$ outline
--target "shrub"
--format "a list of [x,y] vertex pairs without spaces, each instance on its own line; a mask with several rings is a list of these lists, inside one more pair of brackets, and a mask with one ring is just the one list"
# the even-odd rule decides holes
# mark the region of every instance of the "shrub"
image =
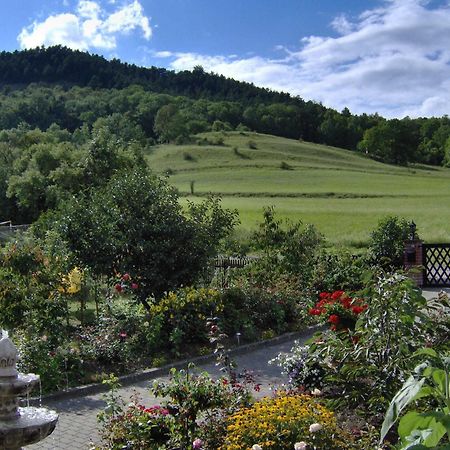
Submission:
[[107,409],[99,415],[99,420],[102,424],[102,431],[105,448],[119,450],[124,448],[143,449],[192,449],[194,441],[204,449],[216,450],[223,441],[226,417],[241,406],[248,406],[251,396],[247,380],[240,382],[231,380],[227,378],[213,379],[206,372],[195,374],[195,367],[191,365],[185,370],[171,369],[170,381],[155,381],[151,390],[153,395],[164,398],[161,406],[143,407],[136,398],[125,408],[116,394],[118,386],[117,379],[113,378],[108,381],[112,389],[107,399]]
[[280,165],[280,168],[283,170],[293,170],[294,168],[290,165],[284,161],[282,161]]
[[186,161],[194,161],[196,160],[194,156],[191,154],[187,152],[183,152],[183,159]]
[[334,291],[333,293],[325,292],[320,293],[319,296],[320,300],[309,311],[309,315],[321,316],[325,317],[328,323],[330,324],[333,331],[343,331],[354,330],[358,316],[367,309],[367,305],[363,300],[349,297],[344,291]]
[[249,284],[231,287],[222,293],[223,310],[223,329],[229,336],[233,336],[237,331],[241,333],[243,340],[251,341],[261,337],[263,333],[274,333],[279,334],[297,329],[304,325],[306,303],[288,280],[279,280],[278,283],[268,288],[264,288]]
[[289,353],[281,353],[275,358],[268,363],[273,364],[277,364],[282,370],[282,374],[288,377],[289,386],[295,388],[303,388],[309,390],[322,387],[325,372],[321,365],[321,359],[309,351],[309,345],[301,345],[299,341],[295,341]]
[[133,298],[117,296],[105,304],[95,325],[80,328],[77,335],[78,344],[82,358],[88,366],[94,366],[94,370],[102,371],[111,369],[113,367],[117,370],[121,371],[125,369],[129,371],[135,367],[138,367],[143,358],[149,358],[152,341],[151,337],[154,330],[151,329],[148,314],[144,307]]
[[249,140],[247,144],[248,148],[253,149],[257,149],[257,145],[253,140]]
[[61,261],[44,253],[38,244],[33,241],[18,241],[9,244],[0,250],[0,326],[6,329],[12,329],[20,327],[32,327],[36,333],[57,335],[63,332],[67,315],[67,300],[58,290],[61,286],[62,278],[59,272],[64,269]]
[[405,219],[394,216],[389,216],[379,221],[377,228],[371,234],[371,241],[369,245],[369,257],[372,263],[385,268],[401,268],[403,265],[404,243],[408,237],[409,231],[409,224]]
[[334,450],[350,448],[347,442],[350,438],[338,428],[334,414],[308,395],[296,395],[282,394],[274,398],[266,398],[247,408],[243,408],[229,418],[225,440],[219,450],[247,450],[258,444],[261,448],[276,450],[292,450],[296,442],[305,442],[308,447],[323,450]]
[[308,349],[309,355],[305,364],[315,364],[318,360],[324,372],[323,382],[328,386],[324,389],[334,400],[334,404],[354,408],[364,405],[363,414],[379,414],[404,380],[405,374],[409,369],[411,363],[410,354],[422,346],[428,339],[431,322],[423,310],[427,303],[410,279],[398,274],[390,275],[378,274],[360,294],[367,304],[367,308],[359,313],[354,330],[343,332],[339,329],[322,333],[314,339]]
[[175,417],[165,408],[155,405],[148,408],[141,404],[138,398],[134,398],[128,405],[126,409],[121,410],[112,417],[102,417],[101,420],[106,425],[102,429],[103,441],[107,445],[103,448],[111,450],[118,450],[126,448],[131,448],[135,450],[163,449],[170,439],[175,422]]
[[77,346],[69,342],[58,344],[51,336],[43,335],[39,336],[29,331],[16,331],[13,336],[17,342],[20,358],[18,365],[19,370],[25,373],[38,373],[41,377],[41,387],[43,392],[52,392],[64,389],[78,383],[83,374],[82,361]]
[[212,131],[231,131],[232,129],[231,125],[227,122],[224,122],[219,120],[215,120],[212,125],[211,128]]
[[258,248],[262,250],[263,255],[249,268],[256,282],[266,282],[273,283],[280,275],[289,276],[297,279],[297,286],[305,288],[310,282],[314,268],[315,259],[323,241],[322,235],[311,225],[303,226],[301,221],[294,223],[286,221],[276,220],[274,207],[272,207],[264,209],[264,222],[259,225],[259,230],[253,235],[253,240]]
[[309,285],[314,292],[331,291],[337,288],[347,291],[355,291],[363,288],[364,284],[364,279],[368,270],[366,263],[365,258],[361,256],[354,256],[347,252],[341,251],[338,253],[333,253],[328,250],[322,250],[317,256],[314,263],[314,267],[311,279]]
[[90,195],[71,199],[56,215],[51,224],[66,242],[82,266],[89,267],[98,275],[112,276],[116,273],[130,273],[140,285],[138,294],[141,302],[151,295],[160,296],[166,291],[194,283],[204,272],[210,257],[215,255],[219,242],[233,229],[237,213],[223,210],[218,199],[210,198],[198,204],[189,204],[185,213],[179,203],[176,191],[163,180],[143,170],[116,174],[106,187],[91,191]]
[[206,319],[212,315],[217,315],[223,313],[223,304],[219,292],[215,290],[203,288],[197,289],[191,287],[189,288],[182,288],[174,292],[169,292],[161,300],[153,300],[150,306],[149,314],[151,323],[150,328],[159,328],[158,345],[170,348],[177,354],[184,350],[193,344],[198,345],[203,345],[208,342],[208,331],[206,327]]

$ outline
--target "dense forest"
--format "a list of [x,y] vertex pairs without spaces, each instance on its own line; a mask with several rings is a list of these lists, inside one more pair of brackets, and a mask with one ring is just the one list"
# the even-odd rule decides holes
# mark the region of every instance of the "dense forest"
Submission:
[[186,143],[194,140],[197,133],[212,130],[249,130],[340,147],[364,153],[373,158],[385,162],[404,165],[414,163],[450,165],[450,121],[449,117],[387,120],[377,115],[354,115],[348,109],[338,112],[317,103],[205,72],[201,67],[177,73],[156,67],[144,68],[58,46],[10,53],[2,51],[0,58],[0,220],[12,219],[16,222],[32,222],[44,211],[52,208],[69,196],[106,181],[119,168],[143,165],[142,151],[158,142]]

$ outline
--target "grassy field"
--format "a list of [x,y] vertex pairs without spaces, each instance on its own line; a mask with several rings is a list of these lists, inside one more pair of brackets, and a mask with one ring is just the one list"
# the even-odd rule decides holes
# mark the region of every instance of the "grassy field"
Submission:
[[[450,242],[450,170],[432,167],[401,167],[382,164],[350,151],[271,136],[250,133],[228,132],[223,133],[208,133],[200,136],[211,143],[223,141],[223,145],[164,145],[153,147],[147,156],[151,166],[158,174],[169,173],[169,182],[179,189],[183,202],[187,199],[195,201],[210,192],[222,196],[224,207],[235,208],[239,211],[241,223],[239,233],[243,235],[249,234],[262,219],[263,206],[275,206],[279,216],[315,224],[332,245],[358,247],[366,244],[371,230],[375,227],[379,219],[387,215],[397,215],[416,222],[420,234],[427,242]],[[194,196],[190,195],[193,183]]]

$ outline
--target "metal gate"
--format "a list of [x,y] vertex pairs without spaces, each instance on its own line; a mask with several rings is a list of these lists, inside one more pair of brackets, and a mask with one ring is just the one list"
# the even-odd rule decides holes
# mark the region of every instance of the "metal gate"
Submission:
[[422,249],[423,262],[422,262],[424,274],[423,281],[425,287],[430,287],[434,286],[439,287],[450,287],[450,244],[423,244]]

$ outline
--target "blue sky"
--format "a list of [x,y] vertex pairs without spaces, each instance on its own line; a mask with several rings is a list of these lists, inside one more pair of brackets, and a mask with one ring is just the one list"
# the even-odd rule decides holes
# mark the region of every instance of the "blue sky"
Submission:
[[340,110],[347,106],[354,113],[377,113],[389,117],[450,115],[450,4],[447,0],[202,0],[16,0],[3,3],[0,18],[1,50],[11,50],[61,44],[144,66],[156,65],[176,70],[190,69],[200,63],[206,70],[274,89],[286,91]]

